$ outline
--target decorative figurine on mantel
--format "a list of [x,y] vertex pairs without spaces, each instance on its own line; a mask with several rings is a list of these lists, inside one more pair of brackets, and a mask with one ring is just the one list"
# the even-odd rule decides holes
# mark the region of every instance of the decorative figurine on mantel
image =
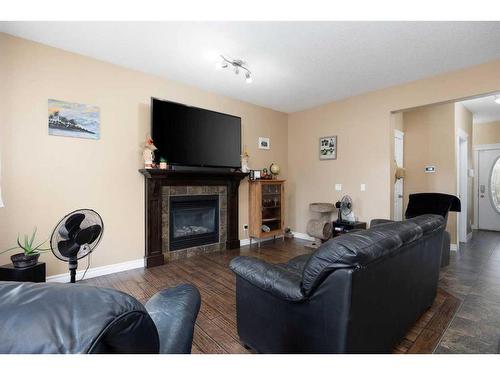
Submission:
[[150,136],[146,140],[145,147],[143,153],[144,166],[146,169],[150,169],[154,168],[153,159],[154,161],[154,151],[158,149],[155,146]]
[[245,150],[241,158],[241,170],[243,173],[247,173],[250,172],[249,163],[249,155],[246,149],[246,145],[245,148]]

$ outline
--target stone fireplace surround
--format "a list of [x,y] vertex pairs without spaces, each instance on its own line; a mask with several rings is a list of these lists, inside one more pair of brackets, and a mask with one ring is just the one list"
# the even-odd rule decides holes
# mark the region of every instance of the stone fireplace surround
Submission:
[[[166,261],[212,251],[239,248],[240,244],[238,229],[238,190],[241,179],[248,177],[248,173],[234,172],[223,170],[177,170],[143,169],[138,171],[145,176],[145,268],[161,265]],[[215,244],[205,245],[195,248],[168,251],[168,239],[165,243],[165,227],[168,222],[168,208],[165,204],[171,195],[187,195],[190,194],[205,194],[210,195],[219,194],[219,243]]]

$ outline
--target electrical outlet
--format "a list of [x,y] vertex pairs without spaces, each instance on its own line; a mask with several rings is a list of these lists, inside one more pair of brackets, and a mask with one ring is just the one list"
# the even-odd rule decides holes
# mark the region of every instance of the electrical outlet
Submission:
[[341,191],[342,189],[342,185],[340,184],[335,184],[335,190],[337,191]]
[[360,187],[360,191],[366,191],[366,184],[361,184]]
[[248,230],[248,224],[244,224],[243,226],[243,230],[246,231]]

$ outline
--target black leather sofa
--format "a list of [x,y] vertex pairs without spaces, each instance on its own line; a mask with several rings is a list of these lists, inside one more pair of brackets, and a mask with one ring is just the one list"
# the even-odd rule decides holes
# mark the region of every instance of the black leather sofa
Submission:
[[161,291],[152,297],[144,306],[131,296],[116,290],[76,284],[43,284],[8,282],[0,282],[0,353],[27,353],[31,354],[46,353],[190,353],[191,349],[194,325],[200,306],[200,294],[195,287],[185,284]]
[[337,237],[326,242],[312,254],[299,256],[284,264],[270,264],[258,259],[249,257],[236,257],[229,265],[236,275],[237,328],[240,339],[244,344],[261,353],[383,353],[390,352],[424,311],[430,307],[436,295],[444,228],[444,218],[438,215],[423,215],[409,220],[384,224],[368,230],[358,231]]
[[[409,195],[408,205],[405,214],[405,218],[407,219],[426,214],[434,214],[442,216],[444,219],[446,227],[449,212],[461,212],[461,203],[459,198],[453,195],[441,193],[415,193]],[[449,232],[445,231],[443,238],[443,243],[441,263],[441,267],[449,266],[450,256],[450,247],[451,241]],[[371,227],[393,221],[391,220],[381,219],[373,219],[370,224]]]

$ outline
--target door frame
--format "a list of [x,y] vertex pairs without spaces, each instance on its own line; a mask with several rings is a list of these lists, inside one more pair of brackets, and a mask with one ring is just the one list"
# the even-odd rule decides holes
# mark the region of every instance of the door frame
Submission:
[[[395,139],[397,138],[402,140],[402,154],[401,156],[402,164],[400,167],[404,168],[404,132],[398,129],[394,129],[394,135],[393,139],[394,145],[395,147]],[[404,177],[402,180],[402,193],[403,197],[401,198],[402,200],[400,216],[403,221],[404,217]],[[393,205],[393,218],[396,219],[396,207],[397,206]],[[394,146],[394,161],[396,161],[396,150]],[[394,193],[392,197],[393,202],[394,202],[395,196],[395,190],[394,188]]]
[[474,217],[474,221],[472,227],[474,229],[478,229],[479,209],[478,210],[479,190],[478,172],[479,164],[479,152],[489,150],[500,150],[500,143],[496,144],[481,144],[473,146],[473,155],[474,169],[475,173],[474,174],[473,195]]
[[[461,206],[461,211],[457,216],[456,230],[457,236],[457,245],[461,242],[466,243],[468,239],[467,227],[468,213],[468,142],[469,142],[467,133],[461,129],[457,129],[456,136],[456,158],[457,184],[456,193],[460,196]],[[465,186],[465,193],[462,191]]]

